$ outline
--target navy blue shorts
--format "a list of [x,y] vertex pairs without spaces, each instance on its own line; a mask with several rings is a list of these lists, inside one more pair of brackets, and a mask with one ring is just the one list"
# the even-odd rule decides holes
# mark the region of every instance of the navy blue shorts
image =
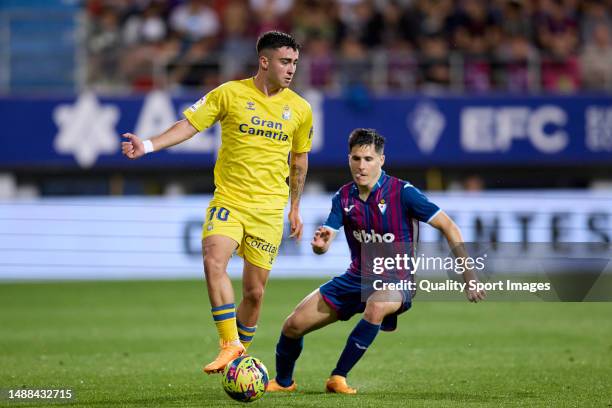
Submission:
[[[366,302],[362,300],[362,285],[360,277],[350,273],[346,272],[343,275],[337,276],[320,286],[319,290],[324,300],[330,307],[336,311],[339,320],[349,320],[353,315],[364,312],[366,306]],[[411,308],[411,295],[409,290],[401,291],[403,299],[403,303],[399,310],[392,314],[385,317],[381,326],[381,330],[386,331],[392,331],[396,329],[397,325],[397,316]],[[367,298],[374,290],[371,286],[363,289],[367,290],[371,293],[364,292],[364,298]]]

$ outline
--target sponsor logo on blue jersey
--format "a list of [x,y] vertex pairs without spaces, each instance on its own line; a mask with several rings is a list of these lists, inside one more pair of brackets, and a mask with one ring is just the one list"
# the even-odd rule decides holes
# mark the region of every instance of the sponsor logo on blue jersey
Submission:
[[393,233],[386,233],[382,234],[376,233],[375,229],[371,229],[369,233],[364,230],[357,230],[353,231],[353,235],[356,240],[361,243],[387,243],[394,242],[396,237]]

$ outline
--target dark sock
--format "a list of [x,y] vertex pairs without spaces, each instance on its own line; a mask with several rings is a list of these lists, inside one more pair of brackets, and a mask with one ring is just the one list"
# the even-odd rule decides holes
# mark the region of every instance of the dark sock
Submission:
[[361,319],[348,337],[347,343],[338,361],[336,368],[332,371],[332,375],[339,375],[347,378],[348,373],[364,354],[367,349],[371,344],[377,335],[380,328],[380,325],[373,324],[363,319]]
[[293,382],[293,372],[296,360],[298,359],[303,347],[303,337],[296,339],[290,338],[281,333],[276,349],[276,380],[278,384],[284,387],[290,386]]

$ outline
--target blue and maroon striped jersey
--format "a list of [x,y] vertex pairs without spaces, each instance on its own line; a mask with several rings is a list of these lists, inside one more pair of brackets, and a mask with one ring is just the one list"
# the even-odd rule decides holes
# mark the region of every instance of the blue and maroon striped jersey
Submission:
[[351,254],[351,263],[347,272],[358,275],[362,275],[361,260],[361,245],[369,243],[395,243],[406,246],[412,255],[414,245],[418,240],[418,221],[428,222],[435,217],[440,210],[438,206],[429,201],[418,189],[408,182],[388,175],[383,171],[378,181],[365,202],[360,199],[357,185],[353,181],[341,187],[332,199],[332,207],[324,227],[337,231],[343,226]]

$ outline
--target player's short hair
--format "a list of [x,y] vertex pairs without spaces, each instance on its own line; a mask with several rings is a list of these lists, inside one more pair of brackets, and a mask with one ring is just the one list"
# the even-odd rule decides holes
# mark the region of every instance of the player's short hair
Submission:
[[276,49],[284,47],[288,47],[293,49],[295,51],[299,51],[301,47],[292,36],[286,33],[278,31],[268,31],[260,36],[257,41],[256,48],[258,55],[265,49]]
[[349,153],[353,148],[355,146],[372,145],[373,143],[376,152],[383,155],[385,142],[385,138],[374,129],[364,128],[357,128],[352,131],[349,137]]

